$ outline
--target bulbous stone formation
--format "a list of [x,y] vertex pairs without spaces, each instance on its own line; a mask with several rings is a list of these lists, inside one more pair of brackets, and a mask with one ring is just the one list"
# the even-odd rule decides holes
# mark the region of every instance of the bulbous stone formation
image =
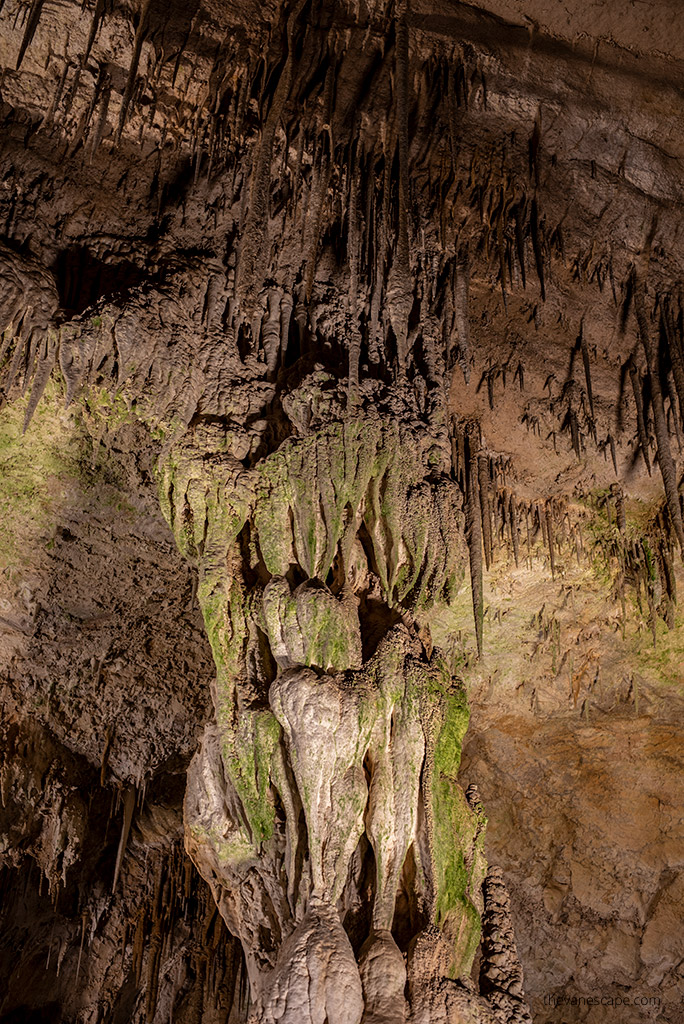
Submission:
[[[485,816],[475,794],[469,801],[455,782],[468,715],[466,700],[442,653],[417,628],[417,616],[455,594],[463,579],[466,554],[459,492],[448,473],[451,459],[417,420],[399,422],[378,402],[337,419],[301,424],[277,452],[247,470],[228,456],[212,455],[212,485],[206,483],[207,434],[199,453],[188,436],[171,450],[161,478],[162,503],[182,549],[195,553],[200,571],[199,595],[217,666],[216,715],[189,770],[185,814],[188,850],[209,884],[228,927],[244,944],[256,1021],[273,1022],[327,1021],[351,1024],[422,1019],[427,982],[425,940],[418,977],[411,951],[426,931],[442,952],[436,962],[450,978],[467,978],[480,937]],[[284,404],[292,410],[306,405],[312,382],[306,379]],[[466,1004],[476,1006],[480,997],[464,988]],[[398,899],[408,910],[397,922]],[[405,997],[406,984],[420,999]]]
[[[244,948],[256,1021],[336,1021],[432,1019],[450,1005],[475,1006],[480,998],[468,987],[446,987],[439,977],[467,979],[479,939],[482,908],[484,814],[475,794],[468,800],[455,782],[468,715],[465,694],[452,674],[447,655],[432,645],[425,613],[450,601],[463,583],[466,554],[460,491],[453,479],[451,446],[418,416],[411,391],[395,391],[388,404],[384,388],[369,381],[351,404],[332,377],[317,369],[283,398],[292,431],[277,450],[244,466],[241,434],[228,435],[205,421],[168,437],[158,468],[161,505],[182,552],[198,562],[198,594],[217,669],[214,696],[216,715],[189,770],[185,809],[186,846],[212,891],[225,922]],[[154,397],[142,416],[167,424],[176,414]],[[257,380],[232,397],[236,407],[249,408]],[[60,336],[60,357],[68,371],[70,338]],[[96,350],[103,329],[102,320],[88,329]],[[81,349],[81,366],[75,389],[88,371]]]

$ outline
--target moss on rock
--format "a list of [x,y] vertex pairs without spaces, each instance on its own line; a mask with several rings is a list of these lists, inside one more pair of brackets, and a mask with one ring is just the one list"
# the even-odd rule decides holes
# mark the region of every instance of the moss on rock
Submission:
[[451,968],[455,977],[468,973],[479,941],[481,928],[480,915],[474,903],[485,875],[484,844],[484,827],[487,821],[481,811],[472,809],[457,781],[463,740],[468,726],[469,712],[465,691],[461,689],[453,693],[444,692],[442,696],[441,723],[433,751],[431,788],[432,836],[435,893],[434,914],[436,924],[443,929],[453,943],[454,957]]

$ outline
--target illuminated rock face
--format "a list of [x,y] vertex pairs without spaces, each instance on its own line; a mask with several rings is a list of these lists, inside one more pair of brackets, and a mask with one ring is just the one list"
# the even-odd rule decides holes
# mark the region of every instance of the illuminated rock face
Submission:
[[[0,157],[0,754],[0,851],[8,970],[0,969],[0,1021],[40,1019],[310,1024],[502,1024],[562,1017],[563,998],[662,988],[673,1007],[682,999],[679,944],[669,935],[682,905],[678,834],[682,628],[677,603],[684,535],[680,469],[684,427],[681,42],[669,5],[609,5],[613,14],[529,0],[501,3],[353,2],[91,4],[0,4],[3,141]],[[50,895],[29,885],[28,864],[37,863]]]

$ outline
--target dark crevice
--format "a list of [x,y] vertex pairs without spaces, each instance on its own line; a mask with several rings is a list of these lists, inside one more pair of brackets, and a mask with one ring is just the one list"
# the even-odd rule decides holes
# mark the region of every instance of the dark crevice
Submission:
[[50,269],[54,275],[63,312],[68,316],[78,315],[102,299],[108,299],[115,296],[124,297],[132,289],[147,281],[147,275],[129,260],[106,262],[93,255],[85,246],[72,246],[60,252]]

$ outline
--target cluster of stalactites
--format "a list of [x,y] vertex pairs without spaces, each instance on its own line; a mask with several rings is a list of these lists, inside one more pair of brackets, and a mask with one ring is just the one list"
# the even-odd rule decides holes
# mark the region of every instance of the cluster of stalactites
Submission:
[[673,628],[677,596],[675,565],[679,543],[677,530],[666,499],[647,525],[637,527],[628,520],[625,495],[619,482],[598,493],[577,492],[574,503],[566,497],[536,500],[520,499],[515,492],[510,458],[492,455],[483,446],[479,424],[454,421],[452,436],[453,474],[463,494],[466,517],[466,534],[469,550],[472,592],[478,650],[481,654],[484,607],[483,569],[489,570],[499,558],[510,559],[517,568],[522,565],[531,569],[541,553],[552,579],[564,576],[571,562],[576,562],[578,568],[595,564],[598,557],[613,569],[612,593],[621,602],[623,635],[626,622],[625,596],[627,587],[633,588],[640,614],[646,614],[656,644],[656,624],[659,616]]

